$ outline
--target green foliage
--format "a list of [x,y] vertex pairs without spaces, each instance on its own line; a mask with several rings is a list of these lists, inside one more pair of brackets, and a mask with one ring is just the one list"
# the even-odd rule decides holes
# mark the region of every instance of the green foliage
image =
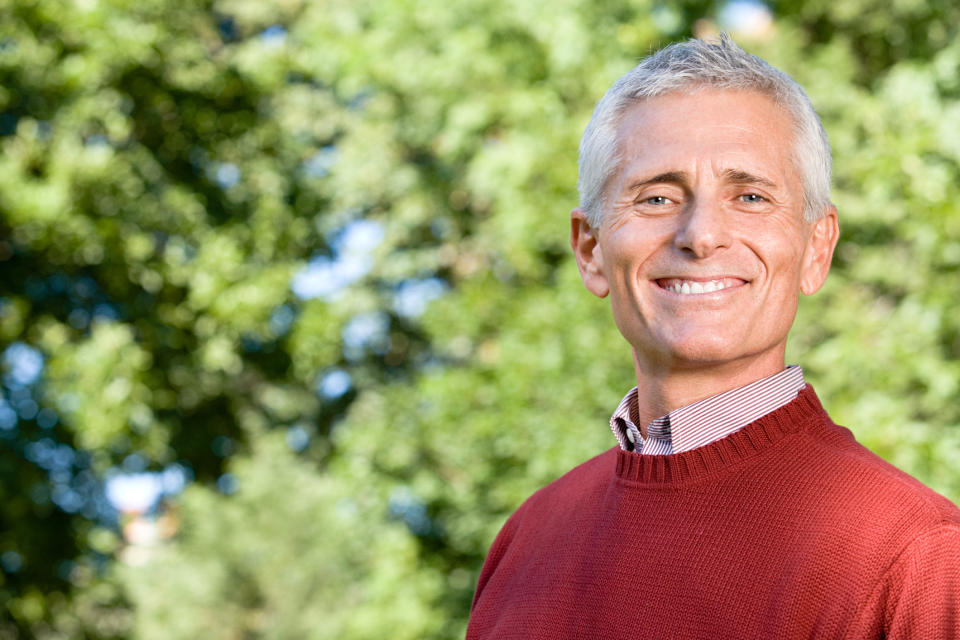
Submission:
[[900,0],[890,3],[882,3],[871,0],[852,0],[844,2],[832,2],[828,0],[780,0],[771,3],[783,23],[798,27],[813,44],[833,46],[849,46],[856,57],[851,61],[859,72],[853,80],[862,85],[871,85],[878,76],[900,61],[909,59],[928,61],[953,42],[960,13],[960,6],[950,0]]
[[[176,507],[182,543],[158,548],[141,565],[121,569],[132,600],[138,604],[134,635],[144,638],[236,638],[240,637],[313,638],[371,637],[389,628],[393,638],[424,638],[443,622],[428,605],[444,587],[434,574],[419,571],[417,543],[400,524],[382,521],[378,501],[370,493],[357,495],[343,478],[318,474],[314,465],[297,457],[277,433],[255,437],[252,455],[230,465],[239,487],[231,499],[201,486],[189,488]],[[355,580],[359,574],[370,578],[362,583]]]
[[[17,383],[4,360],[3,408],[20,412],[12,428],[0,427],[0,638],[462,637],[480,562],[502,522],[530,492],[612,444],[608,414],[633,382],[632,364],[604,303],[584,291],[567,248],[567,213],[576,203],[576,147],[594,104],[613,80],[653,47],[704,29],[715,3],[630,0],[358,2],[285,0],[22,2],[0,1],[0,339],[43,354],[42,379]],[[957,108],[960,46],[952,3],[862,3],[851,14],[844,3],[777,2],[774,32],[739,39],[806,85],[832,138],[842,239],[825,291],[805,301],[789,347],[833,415],[873,448],[955,500],[960,498],[960,339],[956,297],[960,259],[960,112]],[[148,546],[125,543],[102,514],[63,499],[135,459],[154,470],[177,461],[197,480],[162,516],[178,533]],[[351,252],[360,265],[349,284],[305,300],[290,287],[309,260],[330,266]],[[445,293],[420,314],[399,303],[406,286],[441,282]],[[344,240],[357,223],[373,223],[382,240],[367,253]],[[349,373],[351,387],[323,393],[329,372]],[[42,453],[73,451],[63,469]]]

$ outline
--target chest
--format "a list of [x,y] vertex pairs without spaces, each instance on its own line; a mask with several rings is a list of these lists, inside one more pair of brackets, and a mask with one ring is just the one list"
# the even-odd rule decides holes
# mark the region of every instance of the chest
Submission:
[[820,505],[816,510],[801,506],[818,503],[808,497],[759,495],[745,478],[742,484],[721,490],[661,492],[613,488],[601,499],[572,508],[558,508],[522,522],[481,594],[472,617],[498,631],[486,637],[563,638],[767,638],[772,631],[785,638],[845,638],[877,574],[865,565],[872,552],[854,514],[834,514]]

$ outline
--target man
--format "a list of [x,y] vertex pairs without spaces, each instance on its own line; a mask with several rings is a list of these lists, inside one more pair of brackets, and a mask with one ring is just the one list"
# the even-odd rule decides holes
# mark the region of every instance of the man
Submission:
[[785,345],[801,293],[811,295],[824,283],[838,236],[837,212],[829,200],[830,153],[825,134],[803,90],[787,76],[723,38],[714,45],[695,40],[673,45],[646,59],[616,82],[599,103],[580,143],[580,207],[572,212],[571,243],[586,288],[600,298],[609,295],[615,323],[632,348],[637,384],[615,411],[610,423],[620,446],[592,459],[536,493],[508,520],[490,551],[480,577],[467,634],[470,638],[960,638],[960,512],[953,504],[862,448],[848,430],[832,423],[798,367],[785,367]]

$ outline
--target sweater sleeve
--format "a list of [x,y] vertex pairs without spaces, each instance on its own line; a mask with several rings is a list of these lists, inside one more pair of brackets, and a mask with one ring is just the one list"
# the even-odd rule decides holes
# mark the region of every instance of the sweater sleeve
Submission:
[[523,507],[521,506],[506,522],[496,537],[488,553],[482,568],[471,607],[472,611],[475,607],[487,583],[499,564],[511,541],[516,527],[516,521],[519,517],[518,514]]
[[945,524],[913,541],[898,557],[885,575],[879,599],[875,603],[880,611],[875,611],[874,624],[879,623],[884,632],[882,637],[894,640],[922,639],[937,640],[960,640],[960,525]]

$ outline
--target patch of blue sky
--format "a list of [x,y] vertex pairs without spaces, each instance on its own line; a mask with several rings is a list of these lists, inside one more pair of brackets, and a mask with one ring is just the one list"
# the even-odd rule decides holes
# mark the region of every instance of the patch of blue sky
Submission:
[[272,311],[269,321],[269,327],[272,334],[279,337],[287,334],[291,327],[295,318],[295,311],[288,305],[280,305]]
[[172,464],[160,472],[137,472],[133,473],[115,472],[107,478],[105,489],[106,497],[115,510],[126,513],[147,513],[154,509],[162,497],[175,495],[183,491],[189,481],[189,474],[185,468],[177,464]]
[[56,443],[52,438],[43,438],[27,444],[24,449],[25,457],[40,467],[49,471],[64,470],[69,470],[76,460],[76,452],[68,445],[64,443]]
[[286,434],[286,441],[291,450],[298,452],[302,451],[309,445],[310,439],[310,433],[301,425],[294,425],[289,427]]
[[119,474],[108,479],[106,485],[106,495],[111,504],[119,511],[126,513],[145,513],[151,510],[163,493],[163,483],[160,474],[149,472],[128,474]]
[[318,379],[316,387],[317,392],[325,398],[330,400],[334,400],[342,396],[349,391],[353,384],[352,378],[348,372],[342,369],[336,368],[326,372]]
[[329,145],[321,148],[306,159],[302,164],[303,171],[310,177],[318,178],[328,176],[337,160],[337,153],[334,146]]
[[107,137],[102,134],[93,134],[86,137],[83,141],[85,146],[97,148],[98,147],[105,147],[109,146],[109,141]]
[[772,24],[773,15],[769,6],[760,0],[731,0],[724,4],[719,13],[718,18],[721,27],[732,32],[754,34],[761,34],[770,28]]
[[334,241],[334,246],[337,251],[344,254],[367,253],[375,249],[383,241],[384,231],[382,225],[374,221],[361,219],[346,226],[340,231]]
[[133,473],[114,472],[107,479],[105,490],[107,498],[113,508],[124,513],[148,513],[154,509],[162,497],[179,494],[186,487],[190,480],[190,475],[186,469],[178,464],[172,464],[162,471],[144,471]]
[[234,474],[230,473],[225,473],[219,476],[216,482],[218,488],[224,495],[231,495],[237,491],[239,487],[238,480]]
[[17,412],[13,408],[4,398],[0,398],[0,430],[8,431],[13,429],[17,426],[18,420]]
[[85,506],[87,501],[81,493],[75,490],[67,484],[62,482],[55,484],[51,492],[51,498],[55,504],[68,513],[75,513]]
[[169,495],[175,495],[183,491],[190,479],[190,475],[184,467],[178,464],[174,464],[167,467],[160,473],[164,494]]
[[295,275],[291,283],[291,287],[295,295],[302,299],[312,299],[316,298],[331,299],[343,289],[364,276],[372,266],[370,257],[345,260],[338,260],[323,256],[311,260],[306,267]]
[[21,420],[33,420],[37,415],[39,411],[39,405],[33,398],[27,397],[16,402],[16,409]]
[[295,295],[303,299],[319,298],[332,300],[348,286],[364,277],[373,266],[372,252],[381,242],[384,234],[382,226],[378,223],[366,220],[358,220],[344,227],[332,241],[333,257],[319,256],[313,259],[292,278],[291,287]]
[[106,303],[98,303],[93,310],[94,317],[104,320],[115,320],[119,319],[119,312],[113,305]]
[[4,350],[2,358],[3,366],[5,370],[4,379],[8,386],[15,387],[22,387],[34,384],[39,378],[43,370],[44,364],[42,354],[37,350],[22,342],[14,342]]
[[240,180],[242,176],[242,172],[236,164],[227,162],[218,165],[215,172],[215,179],[219,186],[224,189],[228,189],[236,185]]
[[141,452],[133,452],[125,457],[122,464],[123,471],[129,473],[137,473],[145,471],[148,465],[149,461]]
[[422,500],[407,487],[396,487],[389,496],[388,507],[391,515],[402,520],[415,535],[426,535],[432,528],[432,523],[428,515],[426,506]]
[[286,42],[287,36],[287,32],[286,28],[279,24],[275,24],[266,28],[260,35],[261,40],[263,44],[272,47],[280,47]]
[[36,421],[39,426],[44,429],[51,429],[58,423],[59,418],[55,411],[49,408],[44,408],[39,411],[36,417]]
[[416,318],[423,314],[428,304],[443,295],[448,289],[447,284],[439,278],[432,277],[424,279],[403,281],[397,287],[394,294],[393,307],[397,314],[409,318]]
[[388,315],[380,310],[358,314],[351,318],[342,329],[342,337],[345,347],[353,349],[359,349],[372,346],[386,338],[390,323]]

